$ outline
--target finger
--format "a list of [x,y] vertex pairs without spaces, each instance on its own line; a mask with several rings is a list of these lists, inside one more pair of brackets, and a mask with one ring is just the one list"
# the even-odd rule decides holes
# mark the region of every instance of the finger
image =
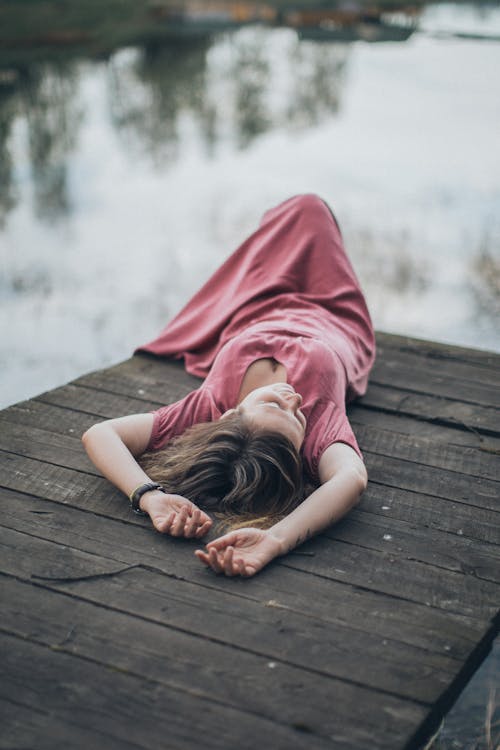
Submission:
[[202,550],[195,550],[194,554],[200,561],[208,567],[210,567],[209,555]]
[[216,549],[211,548],[208,552],[209,559],[210,565],[215,572],[220,573],[224,571],[220,563],[217,553]]
[[187,519],[188,514],[188,510],[186,506],[185,506],[177,513],[170,530],[170,534],[177,537],[182,535],[184,531],[184,527]]
[[165,517],[156,517],[152,519],[154,526],[159,532],[164,534],[169,533],[171,526],[175,518],[175,512],[171,512],[170,514]]
[[222,550],[229,546],[234,546],[237,542],[237,532],[230,532],[212,541],[207,544],[207,548],[211,549]]
[[188,516],[186,523],[184,527],[184,535],[186,538],[190,538],[194,536],[196,532],[199,525],[200,512],[199,509],[195,509],[191,516]]
[[230,546],[225,551],[223,554],[223,564],[222,562],[224,573],[228,576],[234,576],[235,572],[233,565],[234,548]]
[[200,522],[204,523],[208,521],[212,521],[211,517],[206,513],[205,512],[200,510]]
[[255,566],[246,564],[244,567],[244,571],[246,571],[242,574],[246,577],[250,577],[254,575],[257,571],[258,570]]
[[195,534],[195,538],[200,538],[204,536],[210,529],[212,525],[212,520],[210,519],[203,524],[203,525],[198,528]]

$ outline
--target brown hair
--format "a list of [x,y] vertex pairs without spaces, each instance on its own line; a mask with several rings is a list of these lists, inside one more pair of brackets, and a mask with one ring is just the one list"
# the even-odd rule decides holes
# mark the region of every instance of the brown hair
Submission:
[[252,427],[241,413],[236,412],[218,421],[194,425],[162,450],[144,454],[140,460],[141,465],[153,480],[160,482],[168,489],[187,498],[204,510],[212,511],[230,528],[247,525],[268,527],[287,514],[303,500],[304,494],[301,458],[292,443],[282,433],[260,430]]

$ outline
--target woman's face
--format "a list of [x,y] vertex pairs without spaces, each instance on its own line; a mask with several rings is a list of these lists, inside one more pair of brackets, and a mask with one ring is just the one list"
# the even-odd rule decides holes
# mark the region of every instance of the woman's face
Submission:
[[251,423],[265,430],[280,432],[291,441],[299,452],[305,435],[306,419],[300,409],[302,398],[289,383],[277,383],[258,388],[250,392],[239,404],[238,409]]

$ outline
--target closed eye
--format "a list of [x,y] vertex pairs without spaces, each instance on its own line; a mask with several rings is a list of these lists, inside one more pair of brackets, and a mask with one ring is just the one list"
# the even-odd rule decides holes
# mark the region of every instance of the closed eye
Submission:
[[[269,405],[277,408],[284,411],[281,401],[277,400],[269,400],[267,401],[263,401],[262,400],[261,405],[269,406]],[[304,424],[296,412],[293,416],[297,421],[302,429],[304,429]]]

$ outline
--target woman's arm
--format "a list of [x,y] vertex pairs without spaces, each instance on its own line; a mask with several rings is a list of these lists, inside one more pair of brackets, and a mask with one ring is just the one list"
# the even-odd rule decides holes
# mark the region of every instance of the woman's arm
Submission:
[[253,529],[239,529],[209,543],[206,552],[199,550],[196,553],[199,559],[217,572],[223,572],[227,575],[253,575],[275,557],[285,554],[343,517],[357,502],[367,483],[367,473],[363,462],[352,448],[342,443],[335,443],[327,448],[320,460],[319,471],[321,485],[293,511],[282,520],[267,530]]
[[367,484],[367,473],[364,463],[351,447],[342,443],[335,443],[328,447],[321,457],[319,464],[319,473],[321,484],[310,496],[285,518],[270,529],[281,541],[284,555],[308,539],[342,518],[358,501]]
[[[145,451],[149,443],[153,426],[153,414],[138,414],[106,421],[93,426],[82,435],[82,441],[90,459],[103,475],[128,496],[139,486],[152,481],[135,459]],[[143,494],[139,503],[140,509],[148,513],[156,529],[163,533],[168,533],[174,536],[201,537],[208,531],[212,523],[210,518],[187,499],[175,494],[167,494],[160,491],[150,491]]]

